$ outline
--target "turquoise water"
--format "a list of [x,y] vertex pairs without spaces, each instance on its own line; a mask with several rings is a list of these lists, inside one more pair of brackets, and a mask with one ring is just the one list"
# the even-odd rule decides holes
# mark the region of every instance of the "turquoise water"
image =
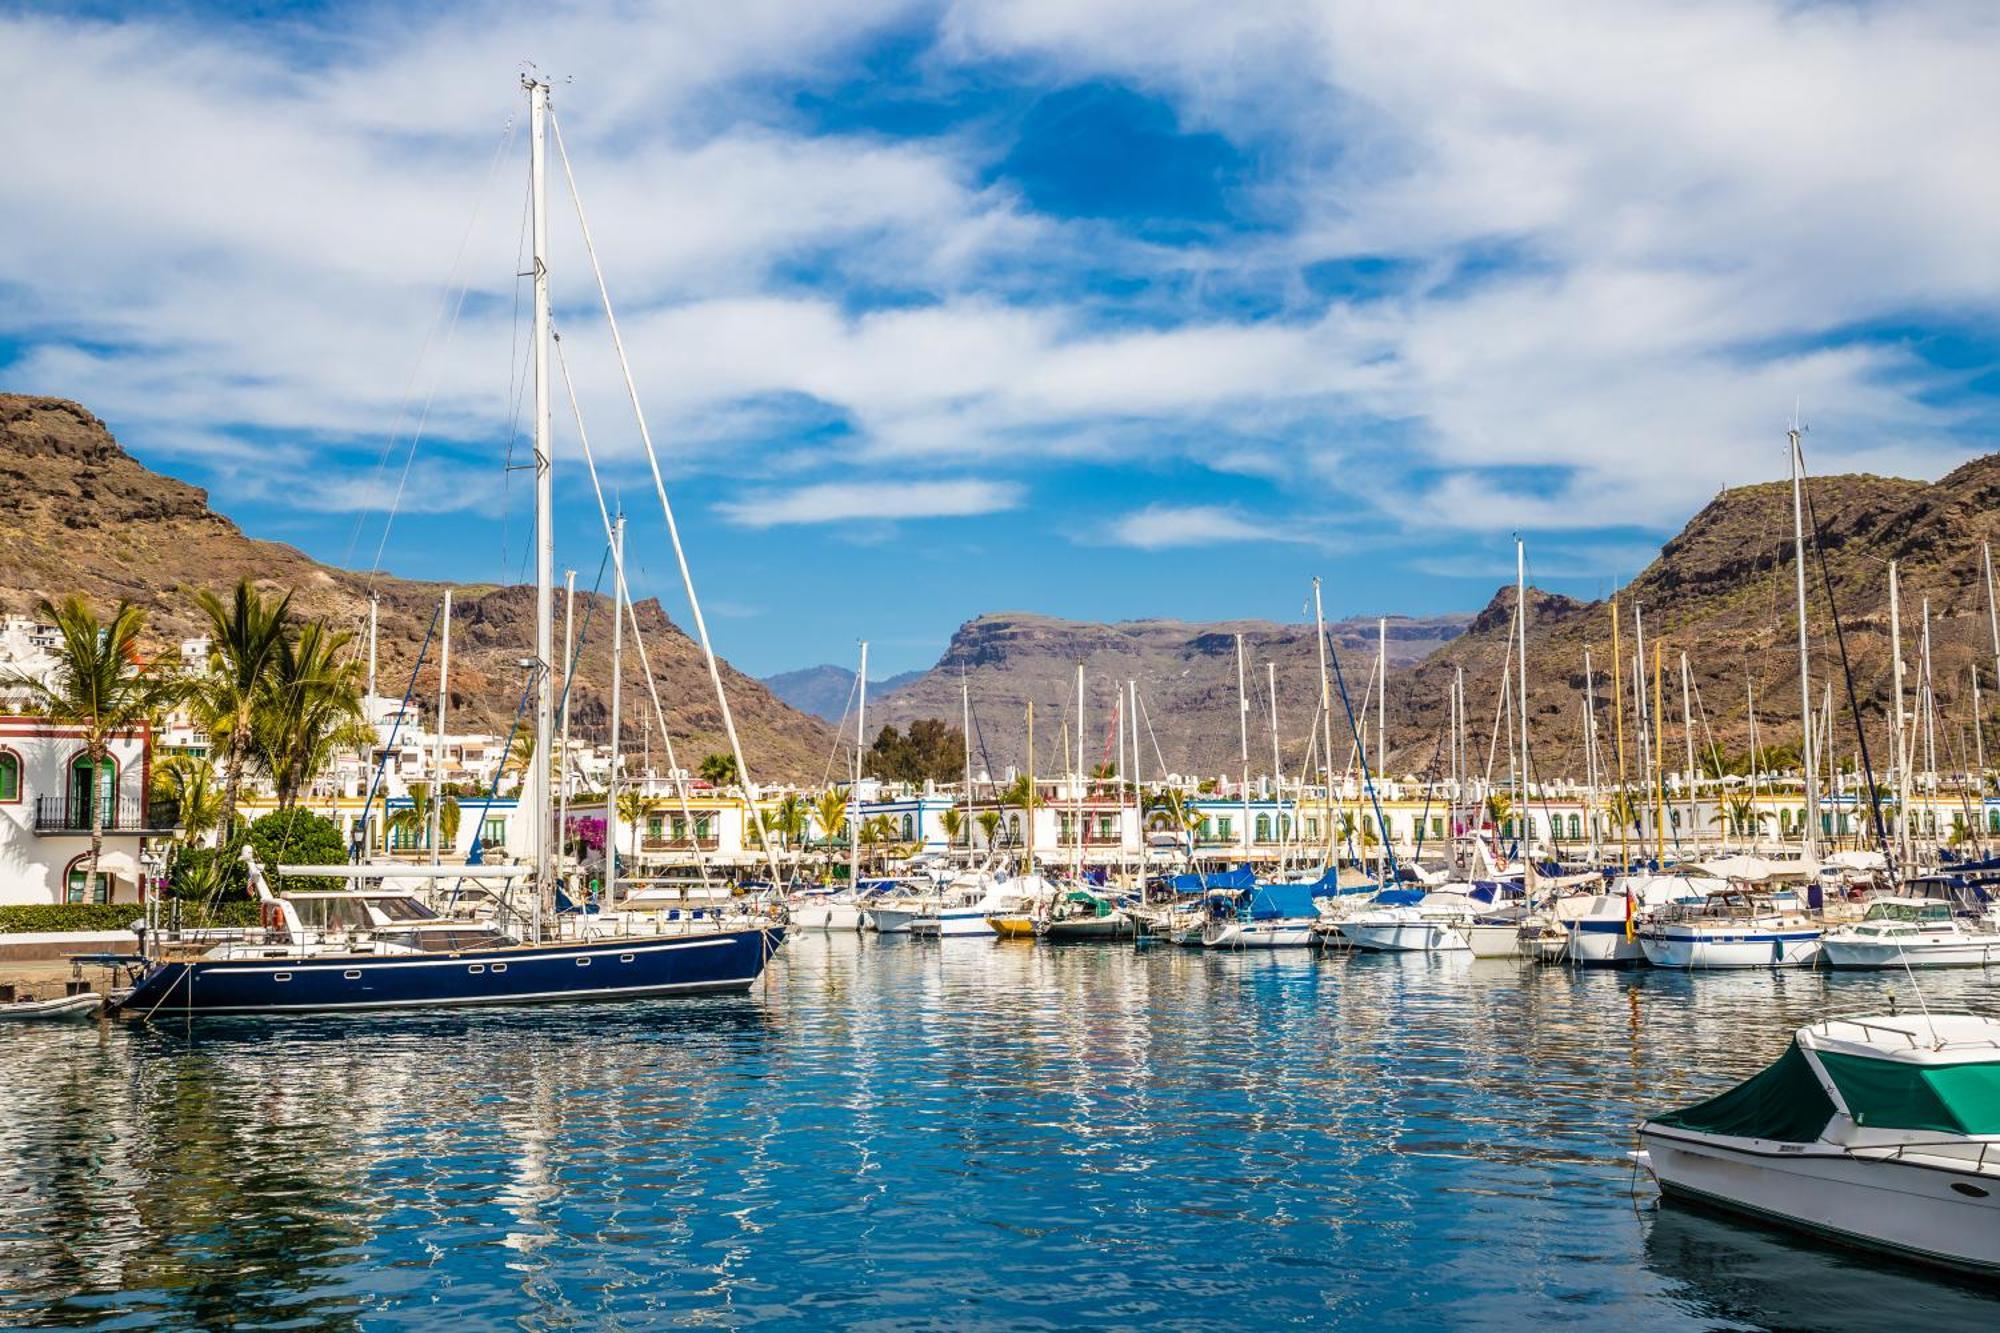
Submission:
[[[1618,1328],[1993,1328],[2000,1298],[1656,1203],[1624,1158],[1638,1116],[1703,1095],[1775,1056],[1792,1027],[1826,1012],[1911,1002],[1906,982],[1816,974],[1579,974],[1458,958],[1219,956],[1176,949],[806,937],[790,941],[757,991],[741,999],[447,1015],[0,1032],[0,1323],[195,1328],[223,1323],[380,1327],[451,1320],[456,1327],[863,1326],[871,1328],[1311,1325],[1489,1327],[1613,1321]],[[1927,978],[1931,1004],[2000,1012],[2000,973]]]

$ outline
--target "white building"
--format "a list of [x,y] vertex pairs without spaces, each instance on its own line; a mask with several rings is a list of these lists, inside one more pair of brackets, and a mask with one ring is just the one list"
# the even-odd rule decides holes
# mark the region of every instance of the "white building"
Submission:
[[[80,732],[34,717],[0,714],[0,904],[49,904],[84,901],[92,818],[89,765]],[[165,841],[171,834],[170,821],[148,805],[152,736],[148,727],[115,738],[97,787],[105,828],[95,902],[139,902],[161,866],[149,840]]]

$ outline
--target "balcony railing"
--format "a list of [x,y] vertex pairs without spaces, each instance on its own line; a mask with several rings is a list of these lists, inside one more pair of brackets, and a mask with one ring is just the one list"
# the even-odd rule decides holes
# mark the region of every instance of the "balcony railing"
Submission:
[[718,850],[720,843],[719,835],[712,834],[695,836],[663,834],[664,835],[648,835],[641,837],[641,851],[651,852],[700,850],[707,851]]
[[[144,802],[135,797],[101,800],[104,832],[117,834],[170,833],[179,826],[178,812],[170,802]],[[38,834],[89,834],[93,824],[91,801],[55,796],[36,797],[35,830]]]

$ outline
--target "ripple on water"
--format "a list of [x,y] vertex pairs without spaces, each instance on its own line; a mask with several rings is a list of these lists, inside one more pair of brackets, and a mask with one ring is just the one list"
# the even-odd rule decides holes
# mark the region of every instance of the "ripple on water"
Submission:
[[[1210,956],[1197,951],[806,937],[791,942],[751,997],[595,1008],[9,1033],[0,1053],[16,1113],[0,1125],[0,1322],[199,1327],[233,1319],[369,1327],[450,1319],[458,1326],[826,1325],[1205,1328],[1284,1323],[1434,1326],[1613,1319],[1622,1327],[1991,1326],[2000,1308],[1988,1295],[1694,1213],[1634,1206],[1630,1129],[1645,1111],[1694,1099],[1763,1066],[1794,1027],[1826,1011],[1883,1004],[1881,980],[1806,974],[1571,973],[1450,957]],[[1926,980],[1932,1004],[1995,1009],[1995,980],[1976,973]]]

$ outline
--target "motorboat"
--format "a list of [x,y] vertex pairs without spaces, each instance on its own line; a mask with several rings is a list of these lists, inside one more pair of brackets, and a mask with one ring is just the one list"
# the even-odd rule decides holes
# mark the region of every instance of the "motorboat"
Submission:
[[1822,928],[1798,911],[1794,895],[1757,896],[1735,890],[1707,897],[1701,904],[1668,906],[1638,929],[1638,940],[1647,962],[1656,967],[1695,970],[1806,967],[1815,964],[1821,951]]
[[1835,969],[1928,968],[1979,966],[2000,962],[2000,932],[1979,929],[1955,917],[1950,902],[1929,898],[1880,898],[1870,904],[1862,921],[1824,934],[1821,943],[1826,963]]
[[990,929],[1001,938],[1034,938],[1037,933],[1038,917],[1059,892],[1056,885],[1037,872],[1014,877],[998,885],[985,904],[985,919]]
[[851,891],[831,885],[818,885],[795,891],[786,901],[789,923],[794,930],[834,933],[854,933],[863,928],[862,911]]
[[1036,936],[1051,943],[1088,942],[1133,937],[1134,927],[1129,917],[1106,896],[1082,885],[1073,885],[1046,903],[1042,914],[1036,921]]
[[857,902],[865,928],[880,934],[909,934],[913,921],[936,914],[939,902],[938,896],[929,884],[905,880],[864,882]]
[[1376,895],[1371,908],[1338,922],[1339,933],[1356,949],[1383,952],[1466,952],[1471,948],[1466,932],[1483,908],[1463,892],[1439,891],[1424,893],[1407,889],[1391,889]]
[[1988,1277],[2000,1276],[2000,1021],[1969,1014],[1921,1013],[1828,1019],[1797,1030],[1783,1055],[1758,1075],[1708,1101],[1647,1120],[1639,1128],[1640,1160],[1667,1199],[1698,1202],[1865,1250]]

